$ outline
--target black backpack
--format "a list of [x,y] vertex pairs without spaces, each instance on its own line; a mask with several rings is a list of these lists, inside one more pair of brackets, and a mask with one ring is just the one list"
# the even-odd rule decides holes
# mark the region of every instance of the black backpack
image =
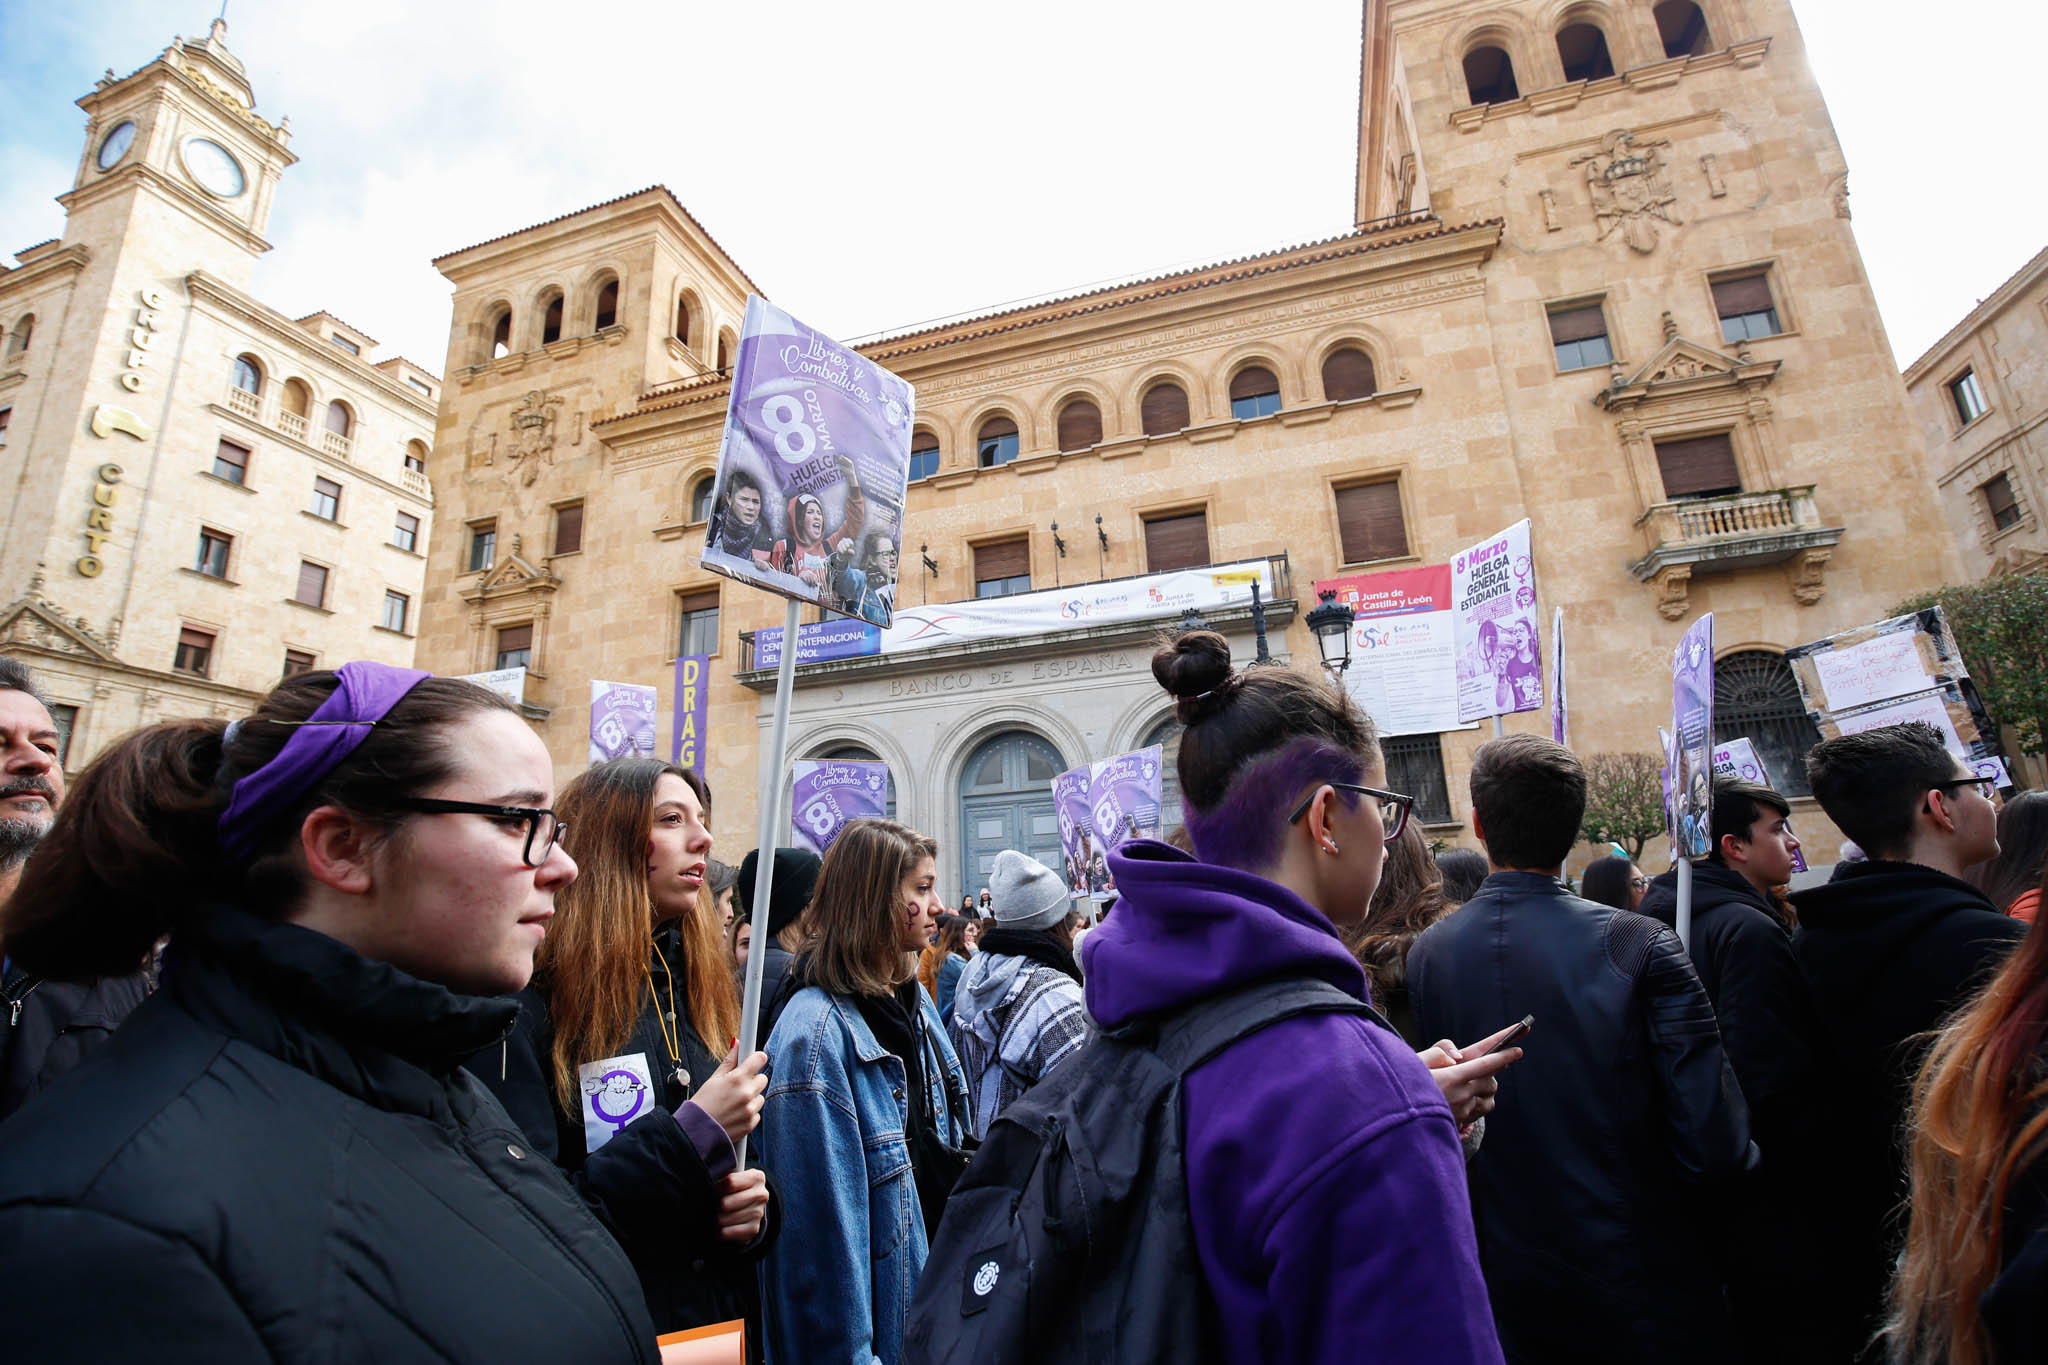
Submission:
[[1181,1094],[1184,1076],[1238,1040],[1284,1019],[1308,1013],[1352,1013],[1390,1027],[1369,1005],[1320,979],[1265,980],[1172,1013],[1099,1035],[998,1116],[947,1204],[912,1305],[905,1333],[904,1365],[994,1365],[1060,1362],[1196,1362],[1222,1359],[1213,1305],[1195,1248],[1185,1175]]

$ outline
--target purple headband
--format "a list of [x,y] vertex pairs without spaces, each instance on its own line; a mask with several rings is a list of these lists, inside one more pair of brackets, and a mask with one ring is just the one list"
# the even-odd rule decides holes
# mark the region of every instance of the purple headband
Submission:
[[372,726],[390,712],[429,672],[355,660],[337,669],[338,687],[305,721],[263,721],[297,727],[277,756],[236,782],[229,805],[217,823],[217,839],[227,859],[238,862],[250,856],[258,836],[279,811],[289,807],[334,769],[368,737]]

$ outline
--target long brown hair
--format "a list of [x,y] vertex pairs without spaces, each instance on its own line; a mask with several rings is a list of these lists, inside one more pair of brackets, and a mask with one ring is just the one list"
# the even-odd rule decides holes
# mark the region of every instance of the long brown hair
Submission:
[[896,919],[904,881],[922,857],[936,858],[936,841],[895,821],[868,818],[847,823],[826,853],[805,921],[807,928],[808,982],[836,995],[887,995],[913,974],[915,956],[902,952]]
[[[556,896],[556,916],[537,954],[536,977],[546,998],[553,1031],[551,1072],[558,1103],[571,1112],[578,1106],[577,1069],[581,1063],[614,1054],[625,1042],[642,1007],[649,978],[652,923],[647,864],[655,790],[663,774],[681,778],[709,813],[709,791],[693,772],[655,759],[630,757],[599,764],[571,781],[555,802],[567,845],[580,868],[577,879]],[[707,890],[700,890],[697,905],[681,922],[687,1001],[678,1003],[705,1046],[718,1057],[738,1030],[739,1002],[722,933]]]
[[232,861],[219,852],[218,825],[236,781],[268,763],[338,686],[338,674],[324,669],[297,675],[271,690],[229,737],[227,722],[215,719],[171,720],[130,733],[98,756],[75,783],[7,905],[4,930],[8,954],[39,975],[72,981],[133,972],[158,938],[177,929],[214,902],[228,902],[260,915],[280,917],[294,908],[306,885],[297,845],[306,814],[331,804],[380,830],[394,830],[408,817],[398,803],[451,777],[457,765],[445,731],[473,714],[512,709],[503,698],[470,682],[432,677],[420,681],[378,721],[355,749],[302,796],[267,821],[249,859]]
[[1388,849],[1388,856],[1364,919],[1343,938],[1367,970],[1374,1001],[1383,1001],[1405,991],[1405,958],[1421,933],[1449,912],[1442,876],[1418,822],[1411,819]]
[[1915,1083],[1911,1148],[1911,1218],[1906,1247],[1892,1290],[1887,1326],[1891,1358],[1906,1365],[1982,1365],[1991,1358],[1978,1301],[2000,1270],[2004,1208],[2014,1181],[2048,1147],[2048,1078],[2042,1063],[2042,1044],[2048,1037],[2048,936],[2037,923],[1980,995],[1939,1032]]

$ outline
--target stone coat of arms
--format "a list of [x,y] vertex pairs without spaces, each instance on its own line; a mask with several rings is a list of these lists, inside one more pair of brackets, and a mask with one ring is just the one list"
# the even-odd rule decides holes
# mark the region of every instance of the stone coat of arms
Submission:
[[522,405],[512,413],[509,420],[512,435],[510,459],[520,485],[530,486],[535,482],[543,463],[551,465],[555,440],[557,416],[563,400],[540,390],[526,392]]
[[1657,244],[1657,220],[1677,226],[1683,223],[1659,148],[1669,146],[1668,140],[1641,140],[1628,130],[1613,130],[1603,140],[1599,150],[1573,159],[1571,167],[1585,166],[1585,177],[1602,241],[1619,228],[1627,244],[1638,253],[1649,254]]

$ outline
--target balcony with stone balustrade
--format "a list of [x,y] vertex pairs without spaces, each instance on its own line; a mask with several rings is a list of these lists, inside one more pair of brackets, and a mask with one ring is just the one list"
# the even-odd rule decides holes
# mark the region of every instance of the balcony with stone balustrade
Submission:
[[1822,596],[1822,571],[1845,528],[1824,524],[1814,499],[1814,485],[1673,500],[1650,505],[1637,520],[1646,553],[1628,567],[1640,581],[1656,580],[1664,591],[1659,607],[1670,620],[1687,614],[1686,583],[1693,574],[1725,573],[1799,560],[1793,574],[1793,592],[1798,601],[1810,605]]

